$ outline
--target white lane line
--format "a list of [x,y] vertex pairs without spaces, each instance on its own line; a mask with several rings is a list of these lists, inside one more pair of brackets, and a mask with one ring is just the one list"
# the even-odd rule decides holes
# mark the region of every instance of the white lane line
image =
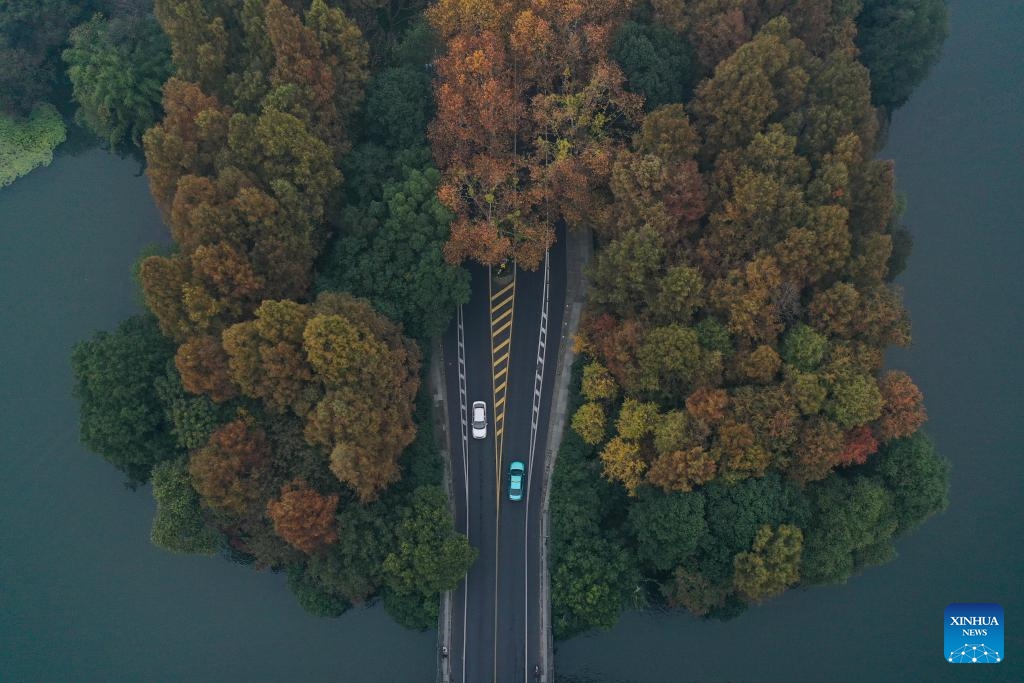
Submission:
[[[468,511],[468,412],[467,379],[465,352],[465,342],[463,309],[461,304],[458,308],[458,358],[459,370],[460,404],[461,433],[462,443],[465,496]],[[467,513],[467,536],[468,534],[468,512]]]
[[[460,391],[460,403],[461,435],[463,460],[465,515],[464,522],[466,538],[469,539],[468,454],[468,416],[467,393],[463,308],[460,304],[457,315],[459,383]],[[467,630],[468,580],[468,572],[463,581],[463,612],[461,662],[462,666],[462,673],[461,682],[465,681]]]
[[[544,265],[544,280],[541,311],[540,331],[538,340],[537,365],[535,376],[534,396],[531,419],[531,431],[528,461],[528,477],[532,477],[541,399],[542,395],[547,333],[550,277],[550,254],[546,251]],[[530,487],[529,483],[533,479],[528,479],[526,490],[526,519],[524,539],[524,603],[524,682],[529,683],[530,674],[529,657],[529,517]]]

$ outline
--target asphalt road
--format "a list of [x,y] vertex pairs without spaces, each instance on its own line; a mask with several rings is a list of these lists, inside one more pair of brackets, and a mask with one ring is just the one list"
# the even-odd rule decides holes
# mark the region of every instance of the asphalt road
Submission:
[[[540,631],[540,543],[541,495],[548,424],[565,295],[565,261],[564,233],[560,228],[558,239],[548,256],[548,269],[543,266],[536,272],[516,271],[512,282],[491,280],[488,269],[472,265],[472,296],[443,337],[443,345],[451,437],[456,529],[465,533],[481,554],[463,582],[454,592],[450,662],[452,682],[513,681],[519,683],[536,681],[532,674],[545,640]],[[515,459],[527,465],[527,485],[521,502],[508,499],[508,466]],[[473,439],[468,423],[468,410],[477,399],[488,403],[487,439]]]

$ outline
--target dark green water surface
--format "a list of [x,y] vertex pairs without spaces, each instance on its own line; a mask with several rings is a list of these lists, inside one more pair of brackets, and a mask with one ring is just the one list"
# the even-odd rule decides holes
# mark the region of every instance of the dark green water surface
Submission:
[[[931,419],[926,428],[955,467],[950,509],[899,543],[900,558],[840,586],[792,592],[729,623],[702,622],[680,615],[626,614],[614,630],[560,644],[555,657],[563,680],[614,682],[735,681],[1024,681],[1024,439],[1022,435],[1022,274],[1024,253],[1024,4],[1017,0],[953,0],[945,56],[907,106],[897,113],[884,156],[896,159],[900,190],[909,197],[906,221],[917,239],[909,268],[900,279],[914,324],[915,347],[890,354],[890,365],[909,371],[924,391]],[[58,160],[0,192],[0,681],[434,681],[435,633],[415,634],[397,627],[379,608],[355,610],[335,621],[305,616],[286,589],[282,577],[234,566],[218,558],[176,557],[150,546],[147,535],[153,507],[148,491],[127,492],[118,473],[78,444],[76,406],[70,395],[69,347],[98,329],[109,329],[136,309],[128,269],[143,245],[166,236],[135,164],[95,151]],[[1006,662],[987,666],[948,665],[942,660],[942,612],[948,602],[1000,602],[1006,610]]]

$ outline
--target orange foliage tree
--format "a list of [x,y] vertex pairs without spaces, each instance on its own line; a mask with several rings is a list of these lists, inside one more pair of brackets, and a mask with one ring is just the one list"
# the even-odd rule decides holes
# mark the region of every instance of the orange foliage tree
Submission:
[[595,211],[596,189],[608,181],[616,128],[638,117],[641,99],[625,91],[623,73],[606,56],[614,28],[625,18],[631,3],[624,0],[578,3],[530,2],[484,3],[472,0],[441,0],[426,14],[447,48],[437,63],[437,115],[428,132],[444,178],[438,197],[457,215],[445,253],[452,263],[468,258],[494,265],[510,257],[527,269],[537,268],[554,239],[554,223],[561,218],[574,226]]
[[189,462],[189,472],[196,490],[206,505],[215,510],[225,512],[237,517],[248,517],[261,514],[264,503],[269,496],[271,456],[266,436],[262,429],[251,426],[244,420],[239,419],[222,426],[212,434],[207,445],[192,453]]
[[928,418],[923,403],[923,395],[908,375],[899,371],[889,371],[879,381],[879,386],[884,402],[881,416],[876,424],[876,431],[879,439],[883,441],[909,436],[919,429]]
[[415,344],[403,336],[396,325],[373,310],[367,302],[344,294],[324,293],[311,306],[287,301],[266,301],[258,309],[254,320],[235,324],[223,333],[231,377],[246,396],[261,399],[275,412],[290,411],[305,420],[305,438],[310,444],[325,447],[330,455],[330,468],[340,480],[351,486],[364,503],[375,499],[380,490],[399,478],[398,458],[416,435],[412,419],[413,401],[419,385],[419,351]]
[[267,511],[273,522],[275,532],[283,539],[299,550],[307,554],[313,554],[338,540],[336,516],[339,497],[335,494],[323,495],[311,488],[303,480],[296,480],[283,486],[279,498],[270,500],[267,504]]

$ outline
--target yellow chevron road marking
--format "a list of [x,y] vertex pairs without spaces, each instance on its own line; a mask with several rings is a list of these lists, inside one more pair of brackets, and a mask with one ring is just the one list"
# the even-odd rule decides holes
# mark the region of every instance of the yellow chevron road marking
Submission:
[[[492,302],[510,291],[510,290],[514,290],[515,283],[515,278],[513,278],[513,281],[504,287],[497,293],[491,295]],[[514,296],[514,291],[512,293]]]

